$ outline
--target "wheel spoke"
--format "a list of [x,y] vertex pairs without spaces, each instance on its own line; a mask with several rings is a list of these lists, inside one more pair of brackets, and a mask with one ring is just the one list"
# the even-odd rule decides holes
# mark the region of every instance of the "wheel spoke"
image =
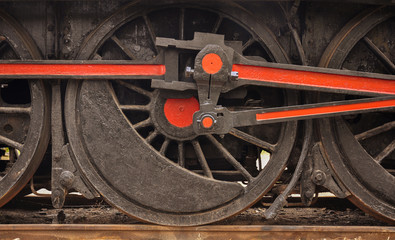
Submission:
[[392,62],[368,37],[364,37],[363,39],[366,44],[368,47],[375,55],[385,66],[392,74],[395,74],[395,66]]
[[221,15],[219,15],[214,25],[212,26],[214,26],[212,32],[213,33],[217,33],[218,30],[223,20],[223,16]]
[[134,55],[115,35],[114,34],[111,38],[116,44],[130,59],[130,60],[134,60],[137,58]]
[[161,147],[160,152],[162,155],[166,155],[165,154],[170,142],[170,139],[168,138],[166,138]]
[[210,177],[208,178],[213,178],[212,172],[211,171],[209,167],[206,159],[199,143],[197,140],[193,140],[192,143],[193,146],[197,156],[199,162],[203,170],[205,176]]
[[152,25],[150,20],[147,15],[144,15],[143,18],[149,32],[150,36],[151,39],[155,49],[156,53],[158,53],[158,50],[155,44],[156,40],[156,34],[154,33]]
[[149,111],[149,107],[146,105],[120,105],[120,109],[123,111]]
[[11,114],[30,114],[31,110],[31,107],[0,107],[0,113]]
[[22,151],[23,145],[23,144],[17,142],[6,137],[0,135],[0,143],[6,144],[7,145],[20,151]]
[[142,128],[147,127],[151,125],[152,125],[151,119],[149,118],[145,120],[137,123],[133,125],[134,129],[137,130]]
[[242,47],[242,50],[243,52],[250,46],[255,42],[255,40],[252,36]]
[[380,153],[375,157],[375,161],[378,161],[376,162],[381,163],[384,158],[385,158],[395,150],[395,140],[393,141]]
[[180,40],[184,40],[185,37],[184,36],[185,20],[185,8],[181,8],[180,10],[179,27],[179,38]]
[[11,162],[15,162],[18,157],[20,156],[20,152],[18,152],[18,150],[14,148],[12,148],[12,152],[10,148],[10,160]]
[[156,129],[150,133],[146,139],[146,140],[150,145],[154,139],[159,135],[159,133]]
[[143,88],[137,86],[130,83],[125,82],[121,81],[117,81],[117,83],[129,89],[145,96],[151,99],[153,97],[153,93],[144,89],[141,89]]
[[218,148],[227,161],[246,178],[248,181],[252,181],[253,179],[253,178],[249,172],[232,156],[226,148],[211,135],[207,135],[206,137]]
[[267,151],[272,152],[274,151],[276,146],[267,142],[257,138],[251,135],[239,130],[235,128],[232,128],[229,133],[229,134],[242,140],[248,142],[265,150],[269,150]]
[[378,135],[382,133],[390,130],[394,128],[395,128],[395,121],[391,122],[389,122],[380,126],[366,131],[359,134],[355,135],[355,138],[359,141],[361,141],[374,136]]
[[179,166],[186,168],[185,167],[185,158],[184,143],[182,142],[178,142],[178,162]]

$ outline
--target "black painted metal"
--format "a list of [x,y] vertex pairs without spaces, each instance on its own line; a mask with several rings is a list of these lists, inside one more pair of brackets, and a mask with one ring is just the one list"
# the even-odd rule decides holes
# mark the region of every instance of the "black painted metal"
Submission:
[[[0,105],[2,110],[6,110],[0,112],[0,146],[3,148],[8,148],[10,155],[8,160],[0,160],[1,166],[0,175],[0,206],[4,205],[18,193],[30,179],[38,167],[46,150],[49,139],[49,102],[47,89],[42,81],[38,80],[33,80],[19,84],[10,80],[0,93]],[[4,41],[7,41],[8,52],[4,51],[4,46],[2,58],[40,59],[39,52],[32,39],[17,22],[16,20],[1,10],[0,11],[0,35],[4,36]],[[31,96],[23,96],[17,91],[24,88],[26,93]],[[18,102],[25,98],[25,102]]]
[[[236,73],[223,74],[218,82],[221,87],[212,92],[200,70],[194,64],[196,54],[209,44],[216,44],[226,52],[229,62],[294,70],[389,79],[394,80],[394,75],[377,73],[394,73],[393,52],[394,7],[367,5],[392,4],[388,1],[355,0],[337,1],[238,1],[240,5],[228,2],[156,1],[132,1],[122,8],[123,1],[0,1],[0,57],[3,63],[14,63],[42,57],[49,60],[27,61],[31,63],[51,64],[66,63],[166,64],[167,74],[152,81],[153,76],[24,76],[0,76],[0,147],[21,148],[22,154],[13,165],[10,160],[1,173],[8,173],[0,181],[0,205],[9,200],[32,175],[44,154],[49,135],[48,93],[44,83],[53,81],[52,142],[53,171],[52,175],[53,205],[60,208],[67,190],[76,190],[88,197],[98,196],[93,187],[99,190],[109,202],[132,215],[157,223],[172,225],[195,225],[222,219],[236,213],[259,199],[279,177],[291,150],[295,153],[287,168],[293,170],[300,146],[293,147],[296,130],[295,118],[282,119],[283,123],[263,121],[256,125],[256,113],[356,102],[374,101],[378,98],[361,99],[341,94],[377,96],[356,91],[347,91],[260,82],[238,78]],[[320,143],[315,144],[303,181],[309,185],[325,187],[340,197],[348,197],[363,209],[389,221],[394,221],[394,131],[395,121],[392,109],[372,112],[354,112],[336,120],[320,120]],[[202,110],[195,117],[196,124],[206,115],[217,121],[211,129],[203,129],[197,124],[183,128],[172,126],[162,112],[167,98],[192,98],[199,98]],[[282,91],[286,89],[321,91],[317,105],[299,105],[292,90]],[[4,96],[8,93],[21,93],[21,99],[30,98],[31,104],[9,104]],[[270,153],[270,161],[263,170],[257,167],[262,149]],[[69,80],[65,113],[62,107],[64,90],[58,79]],[[31,89],[30,95],[10,89],[16,84],[23,84]],[[321,58],[320,67],[343,68],[338,70],[288,65],[288,63],[316,66]],[[67,120],[68,135],[63,138],[62,112]],[[304,187],[306,198],[307,203],[314,194],[314,188]],[[200,31],[206,32],[197,41],[193,41],[193,33]],[[206,105],[208,92],[218,98]],[[48,188],[49,171],[41,173]],[[277,183],[285,183],[289,176],[288,171]],[[65,61],[48,59],[93,59]],[[191,77],[196,74],[199,87]],[[12,152],[12,160],[19,154]],[[238,185],[242,180],[247,186]]]
[[[392,171],[394,159],[391,154],[391,141],[394,141],[394,132],[391,123],[394,119],[394,115],[393,111],[385,111],[377,113],[370,113],[358,115],[357,119],[353,118],[347,119],[326,119],[320,120],[320,126],[321,140],[325,149],[325,153],[338,178],[346,187],[351,194],[350,200],[356,204],[362,209],[380,218],[393,223],[395,222],[395,204],[394,194],[395,178]],[[329,45],[321,60],[321,66],[336,68],[341,68],[348,56],[350,56],[353,49],[366,36],[373,37],[377,32],[371,30],[379,27],[388,20],[395,17],[394,9],[390,7],[380,7],[363,12],[357,16],[348,23],[344,27]],[[377,152],[386,151],[386,165],[377,160]],[[372,134],[364,134],[373,129],[378,129]]]
[[[237,149],[243,146],[257,150],[253,143],[242,142],[230,136],[219,137],[208,135],[202,139],[193,134],[184,136],[188,129],[178,129],[179,133],[166,126],[161,107],[165,97],[190,98],[190,92],[180,93],[168,92],[157,95],[159,91],[153,91],[141,81],[118,81],[111,84],[101,81],[70,82],[66,94],[66,123],[68,136],[76,162],[85,176],[106,199],[128,214],[147,221],[168,225],[193,225],[207,223],[233,215],[252,204],[264,194],[274,182],[283,168],[292,148],[296,133],[296,122],[290,122],[272,127],[273,136],[267,136],[274,145],[269,163],[260,171],[251,172],[247,171],[240,151],[233,151],[233,145]],[[113,25],[119,27],[135,17],[136,5],[128,5],[104,22],[99,29],[93,32],[89,39],[101,39],[114,33]],[[295,95],[276,91],[279,95],[273,101],[272,105],[296,103]],[[80,54],[80,58],[90,58],[98,47],[96,41],[86,43]],[[264,128],[256,127],[250,130],[243,129],[247,135],[255,136],[260,133],[264,135]],[[166,146],[175,147],[175,152],[166,151]],[[242,186],[234,180],[244,180],[247,186]],[[276,46],[272,46],[273,50],[270,54],[277,55]],[[270,42],[270,35],[261,35],[268,38],[262,42]],[[196,175],[201,168],[205,176]],[[244,13],[238,9],[238,16],[242,17]],[[149,114],[147,119],[139,117],[144,114]],[[211,179],[219,176],[227,177],[223,179]],[[215,10],[214,3],[209,11]],[[284,55],[277,60],[282,61]],[[227,10],[221,7],[221,12]],[[258,31],[263,26],[257,26]],[[192,96],[197,96],[195,91]]]

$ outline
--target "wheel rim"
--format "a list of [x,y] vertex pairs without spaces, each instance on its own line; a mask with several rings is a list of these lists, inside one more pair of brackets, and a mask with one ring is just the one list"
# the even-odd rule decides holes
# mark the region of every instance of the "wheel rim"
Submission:
[[[270,144],[262,140],[255,140],[265,143],[272,156],[269,162],[262,170],[255,173],[251,170],[246,170],[255,178],[244,187],[234,182],[243,180],[242,174],[233,174],[236,180],[229,177],[238,168],[223,159],[224,154],[236,161],[240,161],[233,151],[223,147],[227,141],[239,141],[234,137],[225,135],[223,139],[217,136],[195,136],[190,126],[174,126],[164,112],[165,104],[174,104],[161,93],[154,91],[146,84],[139,81],[124,81],[102,82],[86,81],[82,83],[72,83],[68,85],[66,96],[66,123],[69,140],[75,156],[76,161],[87,178],[109,202],[128,214],[145,221],[168,225],[193,225],[209,223],[234,215],[251,205],[269,190],[281,173],[294,143],[296,132],[296,122],[271,126],[278,136]],[[146,31],[150,35],[154,34],[163,37],[173,37],[160,35],[159,27],[156,27],[155,13],[163,17],[163,9],[144,16],[133,4],[125,7],[108,19],[116,29],[96,29],[88,39],[96,39],[91,42],[86,40],[78,58],[110,59],[132,58],[140,51],[146,53],[137,57],[145,59],[155,53],[155,48],[147,49],[144,43],[138,47],[131,42],[128,46],[123,36],[127,36],[127,31],[134,21],[138,29],[138,21],[145,22],[153,25],[153,30]],[[142,173],[145,169],[132,170],[134,176],[128,176],[128,164],[137,162],[136,158],[144,159],[143,163],[155,165],[148,174],[154,174],[147,177]],[[270,96],[284,104],[295,103],[295,95],[261,89]],[[276,55],[283,54],[278,46],[274,52],[265,52],[265,47],[260,47],[257,51],[269,61],[283,61],[288,59],[283,55],[275,59]],[[167,10],[206,12],[216,11],[214,4],[211,11],[177,5]],[[102,150],[93,139],[100,139],[118,153],[114,155]],[[138,181],[146,183],[155,178],[168,184],[164,190],[155,182],[148,186],[136,185]],[[193,104],[196,93],[188,93],[182,96],[182,104]],[[108,169],[116,163],[108,165],[99,159],[111,159],[116,157],[118,164],[114,169]],[[100,136],[96,134],[98,128],[118,136],[113,138],[106,134]],[[124,50],[117,57],[110,44],[121,50],[129,46],[132,50]],[[166,165],[165,170],[155,171],[157,163]],[[248,48],[248,38],[244,41],[245,51],[254,51]],[[273,43],[274,39],[261,39],[257,41]],[[163,176],[163,171],[174,176],[170,179]],[[216,146],[211,148],[215,156],[209,156],[209,146]],[[180,188],[177,183],[182,179],[187,179]],[[133,149],[134,161],[129,152],[123,149]],[[123,19],[118,19],[119,12],[125,13]],[[219,32],[224,31],[225,26],[217,26]],[[269,131],[270,127],[264,127],[259,132]],[[173,192],[171,196],[165,196],[167,191]],[[240,130],[234,130],[236,135],[240,136]],[[219,167],[212,166],[216,160]],[[188,33],[184,33],[184,38],[188,39]],[[136,35],[136,39],[147,39]],[[111,116],[104,120],[102,115]],[[221,11],[222,17],[228,16]],[[181,35],[181,30],[175,33]],[[112,173],[117,171],[117,177]],[[228,166],[223,167],[224,161]]]
[[[0,120],[0,144],[3,154],[0,164],[0,206],[4,205],[23,188],[30,179],[38,167],[45,152],[49,139],[49,119],[47,94],[44,85],[42,81],[31,81],[11,80],[3,83],[7,86],[1,89],[0,94],[1,119]],[[2,11],[0,11],[0,50],[0,56],[2,60],[15,59],[40,59],[40,54],[32,39],[14,19]]]
[[[395,222],[395,190],[394,163],[395,133],[394,129],[395,116],[393,111],[355,115],[347,118],[327,119],[321,120],[320,128],[322,140],[332,166],[339,178],[352,194],[350,200],[362,209],[382,219]],[[320,63],[321,67],[342,68],[363,71],[370,71],[395,74],[395,69],[390,65],[394,63],[394,48],[382,43],[382,39],[387,39],[385,35],[378,34],[387,28],[394,25],[395,10],[390,7],[381,7],[362,13],[349,22],[334,39],[326,50]],[[370,64],[360,64],[368,60]],[[357,63],[353,67],[352,63]]]

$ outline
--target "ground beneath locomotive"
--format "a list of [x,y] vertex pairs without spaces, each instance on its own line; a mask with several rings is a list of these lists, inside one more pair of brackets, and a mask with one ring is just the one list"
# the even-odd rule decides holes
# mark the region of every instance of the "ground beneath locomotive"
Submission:
[[[65,208],[61,210],[52,208],[49,197],[15,199],[0,209],[0,224],[49,224],[53,223],[76,224],[144,224],[133,219],[106,204],[101,200],[87,200],[79,196],[75,196],[67,199]],[[387,224],[377,220],[355,207],[346,199],[323,198],[318,200],[314,207],[309,208],[301,207],[290,207],[282,209],[276,219],[270,221],[263,219],[263,214],[266,208],[259,203],[253,207],[231,218],[215,223],[221,225],[324,225],[351,226],[355,225],[362,226],[387,226]]]

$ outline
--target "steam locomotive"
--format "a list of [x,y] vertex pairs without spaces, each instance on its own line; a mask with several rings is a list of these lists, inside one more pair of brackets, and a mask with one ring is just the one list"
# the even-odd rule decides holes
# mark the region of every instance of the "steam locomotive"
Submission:
[[328,191],[340,198],[347,198],[363,210],[384,221],[395,223],[395,8],[393,1],[348,0],[344,1],[256,1],[252,0],[222,1],[169,0],[163,1],[47,1],[34,0],[30,1],[0,1],[0,207],[16,196],[27,194],[30,188],[46,188],[51,191],[52,206],[61,209],[69,192],[78,191],[87,198],[101,197],[121,211],[140,220],[163,225],[191,226],[215,222],[237,214],[269,194],[275,199],[263,216],[274,218],[292,192],[299,192],[303,203],[308,207],[321,191]]

